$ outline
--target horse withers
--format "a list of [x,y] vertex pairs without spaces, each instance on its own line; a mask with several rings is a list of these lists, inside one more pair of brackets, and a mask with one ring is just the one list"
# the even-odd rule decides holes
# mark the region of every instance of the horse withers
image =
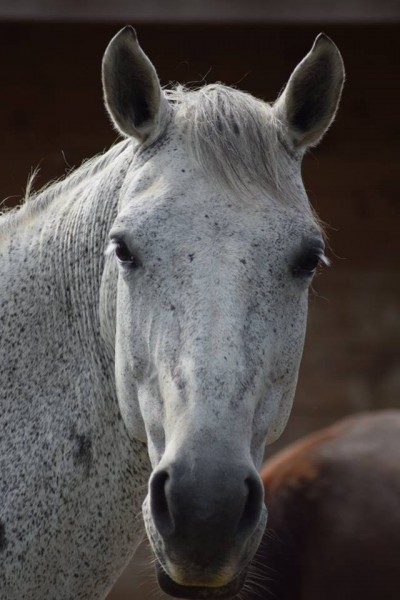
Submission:
[[230,597],[242,587],[248,564],[259,544],[267,521],[259,472],[265,445],[280,435],[290,412],[304,340],[308,288],[319,263],[326,262],[323,236],[301,183],[300,164],[305,150],[318,142],[334,118],[343,85],[343,63],[336,46],[322,34],[293,73],[283,93],[272,106],[220,83],[195,90],[162,90],[153,66],[140,47],[133,29],[127,26],[111,40],[103,60],[104,97],[112,122],[125,140],[0,218],[0,362],[1,366],[0,453],[0,597],[9,600],[56,598],[79,600],[104,598],[143,537],[143,519],[155,555],[160,585],[170,594],[187,598]]
[[388,411],[353,416],[299,440],[267,461],[261,472],[269,515],[268,528],[254,560],[254,586],[250,580],[246,600],[296,600],[304,598],[308,600],[374,600],[381,598],[396,600],[400,597],[400,582],[398,574],[398,559],[400,552],[400,411]]

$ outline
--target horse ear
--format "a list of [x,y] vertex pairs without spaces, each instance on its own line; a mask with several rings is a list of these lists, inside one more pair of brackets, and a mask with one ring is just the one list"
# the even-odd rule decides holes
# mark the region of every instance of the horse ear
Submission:
[[345,76],[343,60],[335,44],[324,34],[320,34],[316,39],[311,50],[299,64],[292,74],[283,92],[274,105],[274,109],[279,119],[283,122],[289,142],[295,149],[303,149],[318,143],[331,124],[335,116],[341,95]]
[[139,45],[135,31],[131,26],[127,26],[116,34],[109,44],[104,54],[102,66],[102,79],[105,105],[113,123],[117,130],[124,135],[131,136],[143,141],[156,132],[159,128],[163,110],[167,102],[162,95],[161,89],[158,77],[154,67]]

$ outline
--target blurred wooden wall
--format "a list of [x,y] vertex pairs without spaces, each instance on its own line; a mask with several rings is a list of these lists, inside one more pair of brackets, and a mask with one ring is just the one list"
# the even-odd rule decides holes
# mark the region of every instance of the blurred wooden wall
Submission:
[[[311,296],[308,334],[295,405],[287,430],[274,448],[348,413],[364,410],[400,406],[399,225],[400,52],[398,26],[384,25],[240,25],[147,25],[138,26],[140,42],[156,66],[163,84],[173,81],[225,81],[269,100],[274,99],[297,63],[309,49],[317,33],[322,29],[335,40],[343,55],[347,71],[347,81],[341,106],[336,122],[319,148],[310,153],[304,164],[304,177],[311,201],[328,228],[333,266],[316,279]],[[116,137],[109,124],[102,105],[100,78],[101,57],[107,43],[120,25],[102,24],[4,23],[0,24],[0,170],[1,194],[10,205],[21,199],[30,169],[40,165],[39,186],[90,156],[106,148]],[[140,590],[135,598],[145,600],[146,593]]]

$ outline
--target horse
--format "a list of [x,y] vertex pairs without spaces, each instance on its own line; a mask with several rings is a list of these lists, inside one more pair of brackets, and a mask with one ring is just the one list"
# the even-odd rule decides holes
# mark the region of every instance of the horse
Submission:
[[300,163],[306,149],[318,142],[334,119],[343,86],[343,61],[334,43],[322,33],[292,74],[285,89],[273,106],[219,83],[197,89],[162,89],[154,66],[139,45],[134,29],[128,25],[111,40],[104,54],[102,72],[105,106],[123,140],[57,182],[29,197],[22,207],[3,214],[0,223],[0,354],[1,374],[0,427],[0,596],[8,600],[41,599],[87,600],[105,598],[146,532],[154,552],[159,585],[171,595],[192,598],[230,598],[242,587],[248,565],[260,541],[267,521],[259,472],[265,446],[280,435],[290,412],[304,340],[308,289],[318,265],[326,262],[322,229],[310,206],[301,180]]
[[269,514],[268,528],[254,560],[254,585],[250,584],[245,600],[297,600],[305,598],[309,600],[374,600],[378,598],[397,600],[400,596],[400,586],[398,574],[398,558],[400,551],[400,411],[386,410],[349,417],[297,441],[268,460],[261,471]]

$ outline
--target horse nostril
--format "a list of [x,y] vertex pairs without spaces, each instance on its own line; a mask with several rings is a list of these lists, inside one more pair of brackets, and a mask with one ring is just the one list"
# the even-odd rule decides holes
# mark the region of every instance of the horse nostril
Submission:
[[164,537],[172,533],[173,529],[173,521],[170,512],[166,492],[166,487],[169,477],[168,473],[165,471],[158,471],[152,475],[150,483],[150,502],[153,519],[156,526],[160,534]]
[[264,497],[264,490],[260,478],[252,475],[247,477],[244,482],[247,489],[247,498],[237,528],[237,532],[243,534],[248,533],[251,529],[255,529],[259,520]]

